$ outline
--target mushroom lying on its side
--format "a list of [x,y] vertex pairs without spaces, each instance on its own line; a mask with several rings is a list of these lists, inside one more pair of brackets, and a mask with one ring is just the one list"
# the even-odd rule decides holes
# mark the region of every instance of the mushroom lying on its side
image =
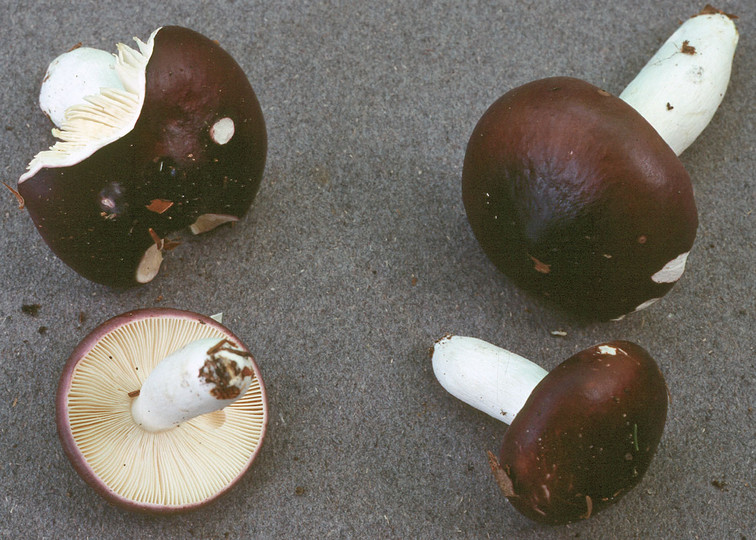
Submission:
[[473,232],[487,256],[516,285],[581,318],[603,320],[620,318],[631,311],[645,308],[667,293],[681,276],[696,235],[698,219],[690,178],[676,155],[683,151],[706,126],[724,97],[739,33],[730,17],[710,9],[682,24],[619,98],[591,84],[573,78],[555,77],[531,82],[509,91],[488,108],[477,124],[467,145],[462,174],[463,203]]
[[265,433],[267,418],[266,394],[259,370],[249,351],[236,336],[215,320],[195,313],[170,309],[146,309],[126,313],[107,321],[91,332],[72,353],[61,376],[56,399],[58,432],[66,454],[81,477],[109,502],[129,510],[152,513],[170,513],[191,510],[207,504],[229,490],[249,468],[259,451]]
[[86,278],[109,286],[122,287],[149,282],[158,273],[163,253],[177,244],[166,237],[188,226],[195,235],[227,222],[238,221],[251,206],[261,182],[267,151],[266,127],[257,98],[241,67],[215,42],[187,28],[168,26],[157,29],[146,42],[136,39],[137,50],[119,43],[117,56],[95,49],[81,47],[65,53],[50,64],[40,91],[40,106],[57,127],[52,132],[59,140],[52,148],[36,155],[18,182],[18,191],[44,241],[62,261]]
[[666,419],[668,396],[664,378],[656,363],[644,349],[628,341],[614,341],[590,347],[570,357],[550,372],[519,356],[475,338],[448,335],[437,342],[431,351],[434,373],[443,387],[454,396],[497,419],[509,423],[498,459],[489,452],[490,464],[501,490],[515,508],[530,519],[549,524],[562,524],[584,519],[618,500],[641,480],[651,461],[662,435]]

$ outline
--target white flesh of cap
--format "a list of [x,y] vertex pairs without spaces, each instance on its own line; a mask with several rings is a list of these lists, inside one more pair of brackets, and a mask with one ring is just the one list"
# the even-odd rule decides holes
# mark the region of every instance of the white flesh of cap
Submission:
[[733,57],[739,37],[734,22],[725,14],[706,14],[693,17],[682,24],[677,30],[661,47],[619,97],[636,109],[656,130],[678,156],[691,144],[706,127],[723,99],[729,81]]
[[454,396],[477,409],[509,425],[522,407],[534,388],[547,374],[546,370],[522,357],[476,338],[459,336],[446,336],[434,344],[432,355],[432,362],[435,376],[443,387]]
[[225,116],[213,124],[210,129],[210,136],[213,141],[220,145],[224,145],[230,141],[235,132],[235,125],[232,119]]
[[209,213],[207,214],[200,215],[194,223],[190,225],[190,230],[194,235],[198,235],[213,229],[223,224],[230,222],[235,222],[239,220],[239,218],[232,215],[216,214]]
[[152,244],[144,253],[137,268],[135,278],[138,283],[144,284],[150,282],[157,275],[163,260],[162,253],[156,244]]
[[[155,35],[161,29],[157,28],[145,43],[134,37],[138,50],[119,43],[113,65],[103,61],[100,54],[78,54],[76,48],[53,61],[58,66],[48,70],[40,95],[40,103],[48,101],[42,96],[57,89],[71,90],[72,103],[64,110],[62,123],[53,120],[59,127],[52,130],[53,137],[59,139],[50,149],[38,153],[31,161],[26,172],[18,179],[20,183],[33,176],[42,168],[65,167],[81,162],[99,149],[120,138],[133,129],[139,117],[145,97],[146,79],[146,66],[152,53]],[[84,78],[97,85],[109,78],[112,69],[118,80],[118,86],[99,87],[99,92],[85,96],[75,81]],[[52,108],[57,109],[65,104],[65,100],[58,99]],[[59,119],[60,115],[57,111],[54,116]],[[50,114],[44,107],[51,105],[42,105],[46,113]]]
[[65,114],[70,107],[84,103],[87,97],[98,94],[102,88],[125,90],[115,69],[116,57],[112,54],[102,50],[86,47],[80,47],[61,55],[51,62],[48,67],[41,86],[39,100],[40,107],[50,119],[58,128],[62,127],[66,119]]
[[656,283],[673,283],[679,280],[684,271],[689,252],[686,252],[679,255],[664,265],[664,267],[650,277]]

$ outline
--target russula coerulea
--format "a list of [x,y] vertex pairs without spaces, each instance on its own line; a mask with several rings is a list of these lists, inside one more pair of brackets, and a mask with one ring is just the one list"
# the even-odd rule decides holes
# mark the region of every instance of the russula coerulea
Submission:
[[499,487],[514,507],[531,520],[549,524],[562,524],[584,519],[618,500],[641,480],[651,461],[662,435],[666,419],[668,395],[664,378],[655,361],[642,347],[627,341],[612,341],[588,348],[567,359],[550,372],[515,354],[475,338],[447,335],[434,345],[431,355],[434,373],[443,387],[454,396],[497,419],[509,423],[498,458],[489,452],[489,461]]
[[462,178],[463,202],[472,230],[488,258],[516,285],[583,319],[598,320],[618,319],[630,312],[647,307],[669,291],[682,274],[697,232],[698,218],[690,179],[678,156],[707,125],[724,96],[739,35],[731,17],[708,7],[700,14],[683,23],[618,98],[584,81],[566,77],[554,77],[527,83],[504,94],[484,113],[473,131],[466,150]]
[[52,133],[58,140],[50,149],[37,154],[18,183],[18,190],[41,236],[58,257],[84,277],[109,286],[126,287],[151,281],[159,270],[163,253],[177,244],[166,237],[188,226],[195,235],[242,217],[250,207],[260,185],[267,153],[267,135],[261,108],[246,75],[232,57],[214,41],[182,26],[159,27],[145,42],[135,38],[137,49],[119,43],[117,55],[85,47],[73,49],[52,62],[45,75],[40,94],[40,105],[56,126]]
[[173,513],[191,510],[207,504],[229,490],[247,471],[260,450],[267,424],[267,399],[259,369],[246,346],[224,326],[212,319],[195,313],[171,309],[143,309],[122,314],[98,326],[75,349],[64,368],[57,391],[56,414],[58,431],[63,448],[78,474],[110,503],[128,510],[149,513]]

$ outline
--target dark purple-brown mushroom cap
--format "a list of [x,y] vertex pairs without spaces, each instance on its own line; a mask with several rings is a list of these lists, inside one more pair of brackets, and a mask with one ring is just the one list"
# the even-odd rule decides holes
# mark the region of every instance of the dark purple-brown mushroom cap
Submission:
[[[144,69],[144,98],[133,128],[82,159],[67,158],[56,164],[54,152],[41,153],[54,158],[36,160],[19,182],[18,190],[39,232],[56,255],[85,278],[111,286],[122,287],[150,281],[159,269],[161,251],[171,248],[165,237],[188,226],[200,233],[220,223],[238,220],[247,212],[258,190],[266,160],[267,140],[264,119],[255,94],[241,67],[217,43],[189,29],[169,26],[159,29],[150,40],[151,50],[145,67],[138,68],[139,53],[120,51],[127,69]],[[123,93],[111,95],[108,105],[119,101]],[[131,107],[132,96],[126,96],[124,109]]]
[[168,431],[150,432],[143,430],[134,420],[131,413],[132,400],[155,365],[168,355],[195,340],[209,338],[226,338],[239,349],[249,353],[244,344],[224,326],[212,319],[195,313],[171,309],[143,309],[122,314],[101,324],[78,345],[67,362],[60,379],[56,399],[56,417],[59,436],[64,450],[78,474],[110,503],[131,511],[166,514],[189,511],[209,503],[229,491],[249,469],[260,450],[267,426],[267,397],[259,369],[252,359],[254,378],[246,393],[236,401],[223,409],[193,418]]
[[503,95],[483,114],[470,139],[465,156],[462,182],[464,206],[473,231],[489,259],[517,285],[582,318],[603,320],[615,318],[648,305],[668,292],[681,274],[696,234],[698,220],[690,179],[675,153],[638,112],[617,97],[578,79],[558,77],[530,82]]
[[641,480],[651,461],[662,435],[667,413],[668,395],[664,378],[653,358],[642,347],[626,341],[613,341],[589,348],[572,356],[549,373],[535,388],[505,434],[498,461],[492,459],[492,467],[502,490],[514,507],[532,520],[550,524],[562,524],[584,519],[619,499]]

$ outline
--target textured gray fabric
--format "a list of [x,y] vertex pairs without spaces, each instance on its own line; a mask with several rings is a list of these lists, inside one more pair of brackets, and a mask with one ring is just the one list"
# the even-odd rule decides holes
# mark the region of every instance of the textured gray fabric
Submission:
[[[481,113],[502,93],[529,80],[554,75],[575,75],[617,94],[680,22],[703,7],[696,1],[640,0],[636,2],[560,1],[192,2],[5,2],[0,8],[1,155],[3,180],[13,186],[34,153],[52,144],[48,122],[36,105],[40,80],[49,61],[78,42],[108,50],[167,23],[188,26],[220,42],[241,64],[257,92],[268,126],[269,154],[261,189],[252,210],[241,222],[186,241],[168,256],[159,276],[147,286],[118,293],[80,278],[50,252],[10,193],[0,199],[0,359],[0,538],[573,538],[753,538],[756,533],[756,407],[755,364],[756,131],[753,98],[756,79],[754,4],[746,0],[732,0],[719,7],[739,15],[740,41],[728,94],[708,129],[681,158],[693,179],[700,217],[697,241],[682,280],[661,302],[620,322],[584,325],[541,305],[513,287],[486,259],[469,230],[460,196],[460,175],[466,142]],[[247,343],[260,365],[268,391],[271,418],[262,452],[248,475],[224,499],[193,513],[164,519],[134,515],[109,506],[77,476],[60,448],[55,428],[54,393],[63,364],[77,343],[99,323],[128,309],[165,305],[208,314],[224,312],[224,323]],[[631,339],[649,350],[665,372],[671,397],[667,426],[657,455],[641,484],[618,504],[587,521],[560,528],[537,526],[518,514],[500,494],[487,466],[485,451],[498,449],[505,426],[455,400],[436,383],[428,360],[428,347],[447,332],[480,337],[527,357],[548,369],[582,348],[610,339]]]

